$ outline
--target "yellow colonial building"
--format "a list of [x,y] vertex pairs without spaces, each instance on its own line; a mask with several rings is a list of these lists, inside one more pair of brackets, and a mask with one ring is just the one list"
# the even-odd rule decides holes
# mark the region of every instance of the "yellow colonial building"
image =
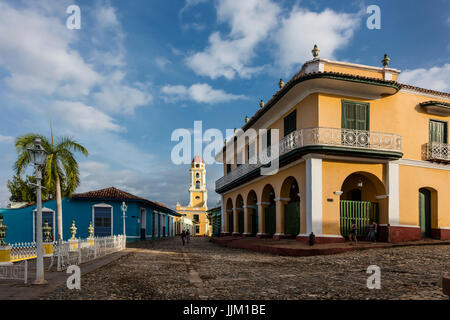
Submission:
[[[319,49],[314,47],[313,60],[307,61],[286,85],[280,80],[279,89],[266,104],[261,101],[260,108],[226,143],[222,151],[216,155],[216,160],[224,163],[224,176],[216,181],[216,192],[222,196],[222,234],[280,238],[294,238],[305,242],[313,232],[318,243],[344,241],[348,234],[351,220],[355,220],[359,228],[358,236],[366,237],[370,219],[379,223],[379,241],[399,242],[424,238],[450,239],[450,151],[448,139],[448,124],[450,113],[450,94],[399,83],[397,79],[401,71],[388,66],[389,58],[385,55],[381,67],[377,67],[318,58]],[[246,139],[244,144],[237,143],[238,138],[250,131],[266,129],[266,133],[258,135],[256,140]],[[263,173],[269,164],[261,159],[270,159],[272,165],[278,161],[278,169],[271,174]],[[274,148],[269,154],[264,145]],[[279,132],[278,140],[274,132]]]
[[211,229],[209,221],[207,217],[207,199],[206,176],[206,169],[205,164],[200,156],[195,156],[191,164],[190,172],[190,181],[189,192],[190,198],[188,206],[182,206],[177,203],[176,211],[184,216],[194,221],[196,230],[195,231],[196,236],[211,236]]

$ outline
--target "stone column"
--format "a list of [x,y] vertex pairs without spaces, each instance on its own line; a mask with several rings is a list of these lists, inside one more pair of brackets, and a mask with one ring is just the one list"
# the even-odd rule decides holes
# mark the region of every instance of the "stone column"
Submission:
[[289,198],[275,198],[276,204],[276,232],[273,237],[273,238],[277,240],[281,239],[285,237],[285,232],[284,234],[285,228],[285,204],[291,199]]
[[258,207],[258,232],[256,236],[259,238],[267,237],[268,236],[265,232],[265,208],[270,205],[270,202],[259,202],[256,204]]
[[312,232],[317,236],[322,234],[322,160],[319,155],[308,155],[304,157],[306,161],[306,237]]
[[251,234],[251,213],[252,215],[253,206],[248,205],[244,205],[246,206],[243,206],[244,210],[244,231],[243,236],[250,236]]

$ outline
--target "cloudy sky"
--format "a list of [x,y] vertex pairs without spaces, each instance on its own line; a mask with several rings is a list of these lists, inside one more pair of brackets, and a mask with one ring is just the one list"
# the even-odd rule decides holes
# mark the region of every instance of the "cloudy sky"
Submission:
[[[0,0],[0,206],[5,206],[9,196],[5,183],[13,176],[12,167],[15,160],[14,138],[32,131],[48,135],[51,119],[55,135],[70,135],[86,147],[90,153],[88,158],[79,157],[82,182],[78,192],[113,186],[173,207],[179,202],[185,205],[188,200],[189,166],[172,164],[170,157],[175,142],[171,142],[171,133],[179,127],[192,131],[195,119],[203,121],[203,129],[216,128],[223,130],[242,126],[246,115],[251,117],[256,110],[260,99],[268,100],[276,90],[280,77],[286,81],[310,58],[313,44],[319,45],[321,57],[378,66],[385,52],[391,57],[391,66],[402,70],[400,82],[450,92],[450,1],[434,0],[432,5],[425,1],[378,1],[204,0],[132,0],[126,1]],[[215,205],[219,197],[214,193],[214,183],[221,175],[221,166],[211,164],[207,169],[207,185],[209,192],[209,206]],[[366,27],[367,7],[373,3],[381,7],[381,30],[370,30]],[[81,30],[71,30],[66,27],[67,7],[74,4],[81,8]]]

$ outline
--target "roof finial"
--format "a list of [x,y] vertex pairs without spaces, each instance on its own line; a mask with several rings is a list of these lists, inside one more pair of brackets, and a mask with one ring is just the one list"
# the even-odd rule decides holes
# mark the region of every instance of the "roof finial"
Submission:
[[313,50],[312,49],[312,53],[315,60],[318,56],[320,51],[315,43]]
[[280,80],[278,84],[280,89],[284,87],[284,83],[282,79],[280,77]]
[[246,116],[245,118],[245,122],[246,124],[249,120],[248,116]]
[[262,100],[260,100],[260,104],[259,104],[261,108],[264,107],[264,101]]
[[384,57],[382,61],[381,61],[383,65],[385,68],[389,66],[388,65],[390,61],[390,59],[387,54],[384,54]]

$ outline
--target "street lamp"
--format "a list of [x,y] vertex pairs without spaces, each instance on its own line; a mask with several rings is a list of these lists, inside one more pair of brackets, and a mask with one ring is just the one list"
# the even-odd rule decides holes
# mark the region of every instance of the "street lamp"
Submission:
[[41,184],[42,177],[41,168],[44,164],[46,160],[47,154],[43,148],[41,139],[37,136],[34,141],[34,145],[33,148],[28,148],[27,151],[32,163],[33,163],[35,169],[36,187],[36,201],[37,205],[36,232],[37,252],[36,267],[36,279],[33,284],[44,284],[48,282],[44,278],[43,253],[43,241],[42,218],[42,213]]
[[125,215],[127,210],[127,206],[124,201],[121,206],[121,209],[123,213],[123,234],[126,240],[125,222],[126,215],[125,217]]

